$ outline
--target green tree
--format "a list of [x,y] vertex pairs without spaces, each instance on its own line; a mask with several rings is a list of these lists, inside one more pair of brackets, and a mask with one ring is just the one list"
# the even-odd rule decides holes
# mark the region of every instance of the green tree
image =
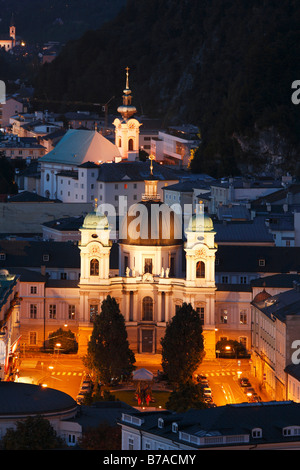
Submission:
[[90,342],[88,344],[88,350],[87,355],[84,359],[84,364],[91,369],[100,381],[106,385],[110,383],[112,378],[120,377],[122,375],[131,374],[134,369],[135,357],[129,346],[124,316],[120,313],[119,307],[115,299],[108,295],[107,298],[102,302],[101,311],[96,317]]
[[3,450],[44,450],[57,449],[65,447],[63,440],[57,436],[55,431],[48,420],[40,416],[33,417],[29,417],[24,421],[18,421],[16,429],[9,428],[2,439],[1,444]]
[[181,384],[177,390],[172,391],[166,404],[167,409],[178,413],[185,412],[191,408],[196,409],[202,409],[210,407],[204,400],[203,389],[200,384],[196,384],[191,382],[186,382],[188,383]]
[[49,348],[53,350],[53,352],[55,348],[57,343],[59,343],[60,344],[59,349],[61,352],[66,353],[77,352],[78,346],[78,345],[75,338],[75,334],[70,330],[66,331],[61,328],[59,328],[59,329],[49,335]]
[[180,384],[184,384],[189,382],[194,372],[202,361],[204,354],[204,348],[203,333],[201,321],[199,314],[192,308],[191,304],[183,303],[167,326],[165,334],[161,341],[162,349],[162,366],[164,371],[167,375],[170,383],[176,390]]
[[118,426],[113,426],[108,424],[104,422],[100,424],[97,428],[90,428],[85,431],[82,436],[78,441],[80,447],[85,450],[121,450],[121,428]]

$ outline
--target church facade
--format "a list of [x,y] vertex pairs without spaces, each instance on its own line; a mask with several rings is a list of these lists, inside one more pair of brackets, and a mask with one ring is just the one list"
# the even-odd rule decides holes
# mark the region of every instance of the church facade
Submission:
[[83,329],[80,334],[80,347],[85,348],[90,334],[94,315],[98,314],[102,302],[108,294],[116,299],[125,318],[128,335],[131,346],[138,353],[156,353],[160,351],[160,340],[164,334],[166,325],[184,302],[191,303],[202,318],[206,357],[215,357],[215,302],[216,292],[214,267],[216,247],[214,241],[214,233],[212,221],[204,212],[201,204],[197,213],[192,215],[183,235],[181,216],[161,201],[157,193],[157,181],[150,177],[145,182],[145,192],[141,201],[131,206],[120,223],[119,238],[119,274],[113,277],[110,274],[109,264],[111,246],[110,237],[110,226],[107,216],[102,214],[99,206],[94,212],[87,215],[81,229],[80,255],[81,261],[81,273],[79,285],[81,317],[83,321],[81,327],[87,326],[85,335]]

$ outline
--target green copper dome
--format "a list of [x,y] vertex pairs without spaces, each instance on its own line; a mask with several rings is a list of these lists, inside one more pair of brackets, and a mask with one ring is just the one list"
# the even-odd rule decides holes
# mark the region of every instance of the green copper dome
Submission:
[[199,214],[200,213],[192,215],[191,219],[190,219],[187,231],[192,232],[210,232],[214,230],[213,222],[209,215],[205,213]]
[[108,221],[107,217],[99,212],[94,211],[87,214],[83,222],[82,228],[85,229],[108,229],[109,227]]

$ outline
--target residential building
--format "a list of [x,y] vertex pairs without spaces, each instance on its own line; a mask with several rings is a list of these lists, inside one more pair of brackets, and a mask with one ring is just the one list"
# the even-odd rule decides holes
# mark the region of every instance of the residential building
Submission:
[[7,97],[5,101],[5,103],[0,103],[0,129],[4,129],[5,130],[10,124],[10,118],[15,115],[23,112],[23,104],[22,100],[16,99],[13,97]]
[[252,179],[241,177],[237,177],[233,178],[222,178],[211,183],[211,192],[209,210],[211,214],[217,213],[218,208],[221,204],[226,206],[233,203],[241,203],[246,204],[260,197],[264,197],[282,188],[282,182],[271,179],[270,178]]
[[201,141],[198,135],[199,131],[197,127],[192,125],[184,125],[182,126],[170,126],[168,129],[159,131],[157,137],[151,139],[151,153],[155,156],[157,161],[162,163],[188,168],[191,156],[191,150],[198,148]]
[[12,159],[25,159],[33,160],[37,159],[45,154],[46,150],[44,146],[40,144],[36,138],[30,137],[19,137],[9,134],[7,137],[0,141],[0,150],[4,153],[7,158]]
[[20,337],[20,318],[19,275],[11,275],[6,269],[0,269],[0,380],[10,380],[14,367],[15,353]]
[[252,449],[271,450],[277,450],[300,449],[300,428],[298,424],[300,413],[300,404],[288,401],[278,402],[232,404],[201,410],[192,409],[184,413],[177,413],[165,411],[159,412],[148,412],[133,414],[123,413],[119,423],[122,428],[122,450],[142,450],[150,452],[214,450],[248,450]]
[[300,314],[300,291],[299,284],[295,282],[295,287],[280,293],[272,295],[265,289],[260,293],[256,295],[251,303],[253,307],[252,314],[252,342],[253,346],[252,363],[253,370],[255,374],[264,384],[270,396],[277,400],[282,400],[286,399],[288,387],[286,373],[286,367],[295,362],[296,353],[299,348]]

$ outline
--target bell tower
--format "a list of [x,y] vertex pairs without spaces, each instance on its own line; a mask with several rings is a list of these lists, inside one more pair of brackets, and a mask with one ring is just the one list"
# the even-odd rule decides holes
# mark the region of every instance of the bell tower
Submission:
[[16,44],[16,29],[14,19],[13,13],[12,15],[10,24],[9,33],[10,38],[12,38],[13,42],[13,48]]
[[139,147],[139,128],[142,124],[136,119],[131,117],[137,112],[136,108],[132,104],[132,98],[131,91],[129,87],[129,67],[126,67],[126,83],[125,88],[123,91],[123,104],[117,109],[123,119],[116,118],[113,123],[115,127],[115,144],[118,148],[123,159],[134,160],[138,157]]

